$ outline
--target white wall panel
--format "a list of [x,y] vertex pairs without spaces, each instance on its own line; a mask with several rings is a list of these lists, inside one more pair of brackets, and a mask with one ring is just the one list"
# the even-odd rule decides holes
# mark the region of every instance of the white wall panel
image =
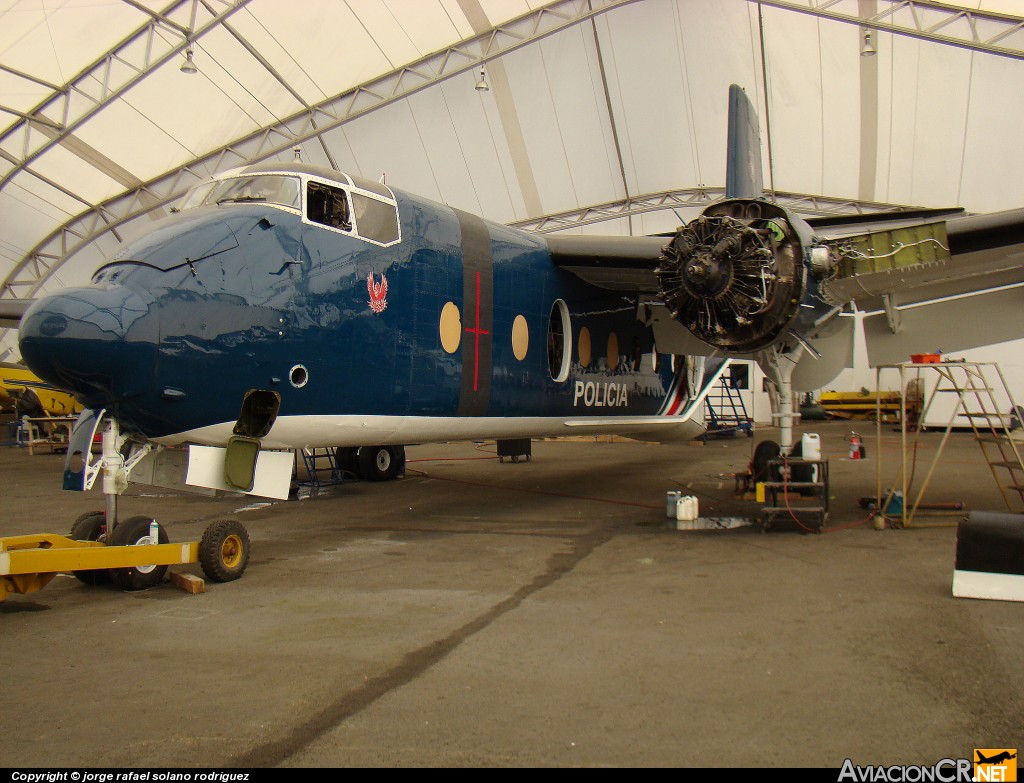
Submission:
[[147,16],[121,3],[104,3],[100,8],[94,0],[68,0],[60,3],[28,2],[5,3],[0,15],[0,59],[5,65],[58,85],[68,81],[133,30],[148,20]]
[[682,78],[679,47],[672,3],[656,2],[629,6],[603,17],[602,47],[609,70],[609,88],[623,149],[623,161],[630,193],[645,193],[670,189],[682,182],[694,184],[698,178],[696,164],[691,146],[685,141],[692,131],[689,110],[682,96]]
[[593,25],[586,23],[543,42],[540,47],[547,76],[546,86],[561,134],[559,139],[548,140],[548,145],[561,144],[572,179],[575,203],[554,209],[570,209],[622,198],[626,195],[615,147],[615,140],[602,79]]
[[967,109],[962,181],[959,201],[973,211],[983,212],[1024,205],[1024,150],[1019,142],[1024,123],[1024,104],[1019,97],[1018,87],[1021,77],[1021,64],[1008,59],[976,56],[973,66],[970,101]]
[[69,189],[90,203],[99,204],[124,190],[124,186],[110,178],[71,152],[58,146],[50,150],[33,163],[32,169],[42,175],[56,182],[69,182]]
[[42,240],[53,230],[53,226],[67,219],[67,213],[52,206],[44,199],[19,187],[10,187],[0,194],[0,264],[4,267],[13,267],[28,251],[37,242]]
[[[503,58],[517,118],[524,140],[531,170],[539,191],[544,213],[568,210],[622,192],[599,73],[592,69],[588,54],[589,25],[551,37],[538,46],[520,50]],[[502,96],[495,94],[494,101],[502,100]]]
[[[286,59],[293,59],[296,66],[311,76],[320,92],[305,97],[311,102],[340,93],[391,69],[400,63],[392,64],[347,5],[329,0],[304,0],[300,5],[272,0],[255,0],[248,8],[277,41],[280,49],[269,58],[282,75],[289,67]],[[219,60],[224,56],[207,39],[219,41],[228,34],[222,30],[204,37],[203,42]],[[235,75],[244,76],[258,70],[262,75],[266,72],[249,57],[249,63],[242,63]],[[302,87],[301,81],[296,81],[295,87]],[[224,58],[225,66],[233,64]]]
[[[692,119],[690,128],[683,126],[675,128],[669,144],[661,153],[667,157],[682,157],[688,145],[695,162],[696,180],[674,183],[670,188],[689,187],[701,184],[723,186],[725,181],[728,102],[728,89],[733,82],[743,88],[756,108],[763,104],[760,74],[759,46],[756,27],[752,27],[751,18],[756,19],[756,9],[746,4],[731,4],[703,0],[692,3],[672,3],[675,22],[680,32],[682,77],[678,85],[668,85],[662,102],[677,101],[686,105]],[[763,112],[758,110],[763,123]]]
[[[521,196],[515,188],[514,174],[509,166],[508,174],[501,164],[501,156],[508,157],[508,152],[500,133],[493,133],[489,112],[491,102],[487,95],[478,93],[468,79],[460,78],[432,93],[421,93],[411,97],[408,102],[418,134],[422,158],[395,175],[394,183],[398,186],[451,205],[483,212],[485,217],[502,222],[514,220],[515,215],[523,212]],[[476,160],[482,171],[480,185],[490,196],[478,196],[478,185],[470,169],[470,160]],[[457,124],[451,108],[453,104],[462,110]],[[464,147],[466,143],[472,148],[468,156]]]
[[[15,177],[9,188],[5,189],[4,194],[9,191],[15,200],[31,204],[33,208],[44,212],[52,219],[57,219],[61,222],[78,213],[86,206],[82,201],[66,194],[37,177],[27,173],[21,173]],[[0,210],[0,225],[4,230],[2,235],[6,238],[11,237],[15,231],[24,231],[25,225],[17,220],[10,219]]]

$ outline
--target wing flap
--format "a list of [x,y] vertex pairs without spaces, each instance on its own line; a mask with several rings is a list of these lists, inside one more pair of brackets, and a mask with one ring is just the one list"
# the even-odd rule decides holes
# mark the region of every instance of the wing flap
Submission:
[[892,312],[867,313],[863,320],[865,342],[870,366],[901,363],[908,360],[911,354],[940,352],[944,354],[1019,339],[1024,335],[1024,282],[1000,288],[974,292],[960,296],[898,307]]

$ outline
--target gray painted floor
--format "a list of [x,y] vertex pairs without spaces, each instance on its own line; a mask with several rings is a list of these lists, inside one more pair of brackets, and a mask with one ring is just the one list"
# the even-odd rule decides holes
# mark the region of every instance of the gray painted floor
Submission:
[[[943,758],[969,758],[974,748],[1024,747],[1024,603],[953,598],[955,517],[920,519],[938,526],[874,530],[856,499],[874,494],[877,445],[872,424],[855,425],[866,437],[868,460],[848,459],[849,424],[815,422],[832,476],[830,523],[824,534],[804,534],[795,526],[683,532],[670,528],[663,509],[667,489],[699,496],[702,516],[753,518],[758,504],[735,496],[732,474],[746,470],[754,443],[772,432],[693,445],[565,441],[534,442],[532,462],[498,463],[492,443],[410,447],[408,477],[386,484],[350,482],[320,497],[251,508],[251,498],[208,499],[132,487],[121,502],[122,514],[150,514],[166,525],[172,541],[197,540],[211,520],[233,515],[244,521],[252,538],[253,556],[244,578],[192,596],[168,584],[133,595],[60,577],[40,592],[0,601],[0,650],[5,727],[0,733],[0,764],[5,766],[204,767],[330,766],[755,767],[933,764]],[[67,531],[80,512],[102,508],[102,495],[61,492],[62,457],[3,447],[0,535]],[[954,434],[925,499],[996,511],[1006,508],[971,436]],[[888,474],[896,476],[898,436],[887,430],[880,445]],[[918,482],[941,435],[929,434],[918,453]]]

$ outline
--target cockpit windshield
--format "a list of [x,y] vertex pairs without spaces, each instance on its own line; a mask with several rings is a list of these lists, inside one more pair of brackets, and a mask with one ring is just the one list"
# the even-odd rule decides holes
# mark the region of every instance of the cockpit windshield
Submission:
[[278,175],[251,175],[221,180],[211,184],[207,183],[194,189],[186,198],[182,205],[182,210],[203,204],[210,205],[214,204],[255,202],[279,205],[295,209],[300,209],[300,182],[298,177]]

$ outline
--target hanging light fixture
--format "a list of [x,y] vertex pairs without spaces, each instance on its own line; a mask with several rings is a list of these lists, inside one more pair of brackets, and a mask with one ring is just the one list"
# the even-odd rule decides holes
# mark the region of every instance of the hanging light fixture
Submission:
[[877,52],[873,39],[873,31],[866,28],[862,28],[862,37],[861,56],[874,56]]
[[180,72],[187,74],[194,74],[198,72],[198,69],[193,60],[193,50],[190,45],[185,51],[186,58],[185,62],[180,66]]
[[483,66],[481,66],[478,83],[477,81],[475,88],[478,92],[484,92],[489,91],[489,86],[486,80],[485,75],[485,70]]

